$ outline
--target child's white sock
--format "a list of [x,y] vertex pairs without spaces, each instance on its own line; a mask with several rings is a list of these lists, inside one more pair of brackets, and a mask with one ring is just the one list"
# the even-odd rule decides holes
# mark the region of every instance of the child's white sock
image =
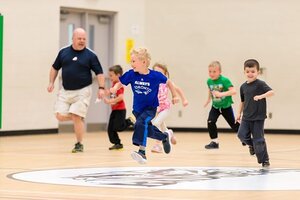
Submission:
[[218,138],[214,138],[216,139],[212,139],[213,142],[218,143],[219,143],[218,140]]

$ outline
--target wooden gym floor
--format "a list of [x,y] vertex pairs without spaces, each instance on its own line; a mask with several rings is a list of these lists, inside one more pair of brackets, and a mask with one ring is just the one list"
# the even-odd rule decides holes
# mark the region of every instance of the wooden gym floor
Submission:
[[[220,143],[220,149],[216,150],[206,150],[203,146],[209,142],[208,133],[190,133],[176,132],[178,143],[169,155],[165,154],[154,154],[150,152],[150,148],[154,144],[153,140],[149,139],[147,153],[148,163],[145,165],[140,165],[133,160],[130,156],[131,151],[138,149],[131,144],[132,132],[122,132],[120,136],[124,145],[124,149],[120,151],[108,151],[110,144],[105,131],[97,133],[87,133],[84,138],[85,152],[74,154],[70,153],[74,143],[75,137],[72,133],[67,133],[24,136],[12,136],[0,137],[0,200],[97,200],[101,199],[106,200],[166,200],[170,199],[175,200],[198,200],[202,199],[213,200],[229,200],[233,199],[252,200],[267,199],[280,200],[297,199],[300,195],[300,190],[251,191],[239,190],[226,191],[222,190],[171,190],[149,189],[76,186],[29,182],[13,179],[10,175],[16,173],[29,171],[58,169],[79,168],[147,167],[243,167],[256,168],[261,166],[256,161],[255,157],[249,155],[247,148],[242,146],[234,134],[230,133],[220,133],[219,137]],[[266,136],[270,158],[271,168],[285,168],[300,169],[300,135],[268,134]]]

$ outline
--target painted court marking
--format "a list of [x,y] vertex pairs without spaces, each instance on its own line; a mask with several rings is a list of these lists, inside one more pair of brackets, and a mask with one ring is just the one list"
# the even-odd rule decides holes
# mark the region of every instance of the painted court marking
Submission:
[[95,187],[130,188],[157,189],[193,190],[300,190],[300,169],[283,169],[279,168],[269,169],[254,168],[232,167],[123,167],[113,168],[79,168],[57,169],[45,170],[22,172],[8,175],[8,177],[18,180],[39,183],[67,185]]

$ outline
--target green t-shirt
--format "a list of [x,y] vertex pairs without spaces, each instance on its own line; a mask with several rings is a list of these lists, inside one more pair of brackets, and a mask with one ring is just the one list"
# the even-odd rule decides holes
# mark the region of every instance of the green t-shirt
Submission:
[[[213,80],[209,78],[207,81],[208,89],[209,87],[210,91],[215,91],[224,92],[228,91],[230,87],[234,87],[233,86],[230,80],[227,78],[221,75],[220,76],[218,79],[214,80]],[[229,96],[218,98],[211,95],[212,99],[212,106],[218,109],[223,108],[227,108],[231,106],[232,103],[233,105],[233,101],[231,96]]]

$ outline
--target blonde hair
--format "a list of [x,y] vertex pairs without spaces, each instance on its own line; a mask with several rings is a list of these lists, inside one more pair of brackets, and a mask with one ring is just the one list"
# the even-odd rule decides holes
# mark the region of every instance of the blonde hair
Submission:
[[169,79],[169,72],[167,66],[163,64],[159,63],[155,63],[152,68],[155,69],[153,68],[157,67],[163,70],[164,71],[164,75],[166,75]]
[[135,49],[131,50],[130,56],[131,55],[135,55],[139,60],[146,61],[146,66],[148,67],[150,64],[151,58],[150,54],[146,48],[137,48],[139,49]]
[[214,61],[210,63],[208,67],[219,67],[220,72],[222,69],[221,70],[221,65],[219,61]]

